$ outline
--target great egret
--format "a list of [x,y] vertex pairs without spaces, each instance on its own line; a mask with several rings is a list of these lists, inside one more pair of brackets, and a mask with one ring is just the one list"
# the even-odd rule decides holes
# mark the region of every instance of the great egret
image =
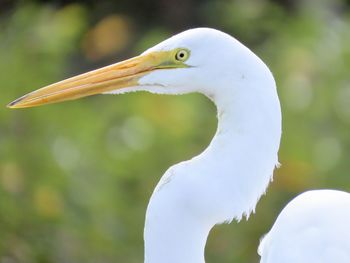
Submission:
[[261,256],[261,263],[275,263],[279,262],[288,263],[308,263],[312,262],[323,263],[350,263],[350,194],[345,192],[333,190],[314,190],[303,193],[293,200],[282,210],[270,232],[265,236],[260,245],[258,251]]
[[[153,47],[137,57],[53,84],[28,94],[9,104],[10,108],[21,108],[68,100],[101,93],[122,93],[142,90],[155,93],[172,94],[181,94],[193,92],[199,92],[207,96],[216,104],[218,113],[218,126],[216,134],[204,152],[190,160],[182,162],[169,168],[163,176],[154,191],[147,209],[144,235],[145,243],[145,263],[204,263],[204,249],[208,233],[214,225],[235,219],[239,220],[244,216],[248,217],[271,180],[274,168],[278,163],[278,152],[281,134],[281,110],[274,79],[268,68],[256,55],[234,38],[222,32],[207,28],[199,28],[186,31],[172,37]],[[269,243],[267,238],[261,251],[265,252]],[[269,233],[268,237],[276,236]]]

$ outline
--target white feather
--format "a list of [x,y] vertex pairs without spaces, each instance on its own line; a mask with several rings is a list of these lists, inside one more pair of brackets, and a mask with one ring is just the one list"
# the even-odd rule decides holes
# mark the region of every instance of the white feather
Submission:
[[315,190],[303,193],[290,202],[283,210],[278,217],[270,232],[263,238],[259,247],[258,252],[261,256],[261,263],[275,263],[279,262],[288,263],[308,263],[312,262],[323,263],[350,263],[350,194],[345,192],[333,190]]
[[274,167],[278,164],[277,152],[279,147],[281,131],[281,117],[280,106],[273,77],[266,65],[246,47],[230,36],[216,30],[203,28],[186,31],[159,44],[149,51],[168,50],[181,47],[191,50],[191,55],[187,62],[192,68],[157,71],[145,76],[139,81],[144,90],[158,93],[173,94],[180,94],[192,92],[199,92],[207,96],[216,104],[218,112],[218,127],[215,136],[205,151],[192,159],[173,166],[163,176],[153,194],[147,209],[145,231],[145,263],[204,263],[204,248],[209,231],[216,224],[238,220],[254,211],[257,202],[266,189],[272,177]]

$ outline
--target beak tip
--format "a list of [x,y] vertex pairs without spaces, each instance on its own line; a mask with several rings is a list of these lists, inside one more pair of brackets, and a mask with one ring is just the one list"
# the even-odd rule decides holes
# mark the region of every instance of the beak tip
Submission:
[[7,103],[6,107],[11,109],[15,108],[15,104],[17,103],[14,102],[12,102],[8,104]]
[[6,106],[8,108],[13,109],[17,108],[21,108],[20,104],[19,103],[27,96],[22,96],[24,97],[21,97],[13,101]]

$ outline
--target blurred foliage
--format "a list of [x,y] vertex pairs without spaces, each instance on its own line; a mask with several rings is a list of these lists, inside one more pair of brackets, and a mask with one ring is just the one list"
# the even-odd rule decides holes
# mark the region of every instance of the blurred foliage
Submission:
[[201,95],[189,95],[178,97],[147,94],[128,94],[121,96],[97,96],[72,102],[25,110],[8,110],[3,106],[20,95],[57,80],[126,58],[139,52],[175,33],[194,26],[209,26],[223,30],[235,36],[252,49],[269,65],[276,78],[283,110],[283,136],[280,154],[281,168],[276,171],[274,181],[248,221],[218,226],[211,232],[206,252],[207,262],[259,262],[256,251],[260,237],[270,228],[280,210],[296,193],[315,188],[335,188],[350,191],[350,74],[350,18],[349,1],[278,1],[256,0],[106,1],[0,1],[0,79],[1,83],[0,110],[0,263],[125,262],[143,262],[143,220],[148,200],[156,183],[167,167],[182,160],[188,159],[205,148],[216,130],[215,107]]

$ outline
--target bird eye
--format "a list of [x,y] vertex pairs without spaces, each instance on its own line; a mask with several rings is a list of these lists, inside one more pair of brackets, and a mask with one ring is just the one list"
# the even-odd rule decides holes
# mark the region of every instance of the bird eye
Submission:
[[183,62],[187,60],[189,56],[189,51],[184,49],[182,49],[178,51],[177,52],[175,56],[175,59],[179,61]]

